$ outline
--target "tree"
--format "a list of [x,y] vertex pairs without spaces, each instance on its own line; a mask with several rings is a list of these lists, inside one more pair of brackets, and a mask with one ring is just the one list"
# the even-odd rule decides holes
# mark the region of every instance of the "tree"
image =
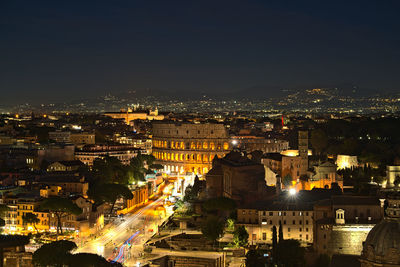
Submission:
[[61,232],[62,235],[62,225],[61,223],[63,218],[71,214],[76,215],[78,215],[82,213],[82,209],[69,199],[65,198],[57,197],[46,198],[41,204],[40,207],[43,210],[47,210],[55,216],[57,220],[57,235]]
[[274,262],[276,262],[275,260],[276,256],[277,244],[277,230],[275,224],[272,228],[272,255]]
[[104,258],[101,256],[96,254],[86,253],[78,253],[76,254],[72,254],[68,255],[67,260],[67,265],[73,267],[73,266],[86,267],[122,267],[122,264],[121,264],[117,262],[109,262]]
[[154,156],[150,155],[142,154],[139,152],[137,156],[131,159],[130,165],[129,166],[129,170],[131,174],[134,181],[143,181],[145,180],[145,176],[146,174],[150,174],[155,172],[155,170],[163,169],[163,166],[160,164],[154,164],[155,160],[156,160]]
[[323,130],[319,129],[316,129],[311,132],[311,137],[310,141],[312,146],[315,150],[317,155],[320,155],[322,152],[327,146],[328,142],[328,138],[326,134]]
[[200,191],[201,183],[198,176],[196,174],[194,181],[192,189],[192,192],[191,192],[194,197],[197,198],[199,191]]
[[208,211],[214,211],[218,210],[219,211],[232,211],[236,209],[236,203],[232,199],[224,197],[219,197],[215,198],[209,199],[203,203],[203,208]]
[[230,218],[227,220],[226,227],[228,230],[229,231],[234,231],[235,225],[235,220],[231,218]]
[[287,239],[289,240],[280,240],[278,244],[277,245],[277,259],[279,264],[286,267],[294,267],[305,266],[305,250],[304,248],[300,246],[300,242],[297,240],[291,239]]
[[42,245],[41,247],[34,252],[32,259],[34,266],[44,266],[42,267],[51,266],[61,267],[68,264],[68,257],[71,251],[77,248],[76,244],[74,242],[65,240],[56,241],[46,244]]
[[202,223],[201,227],[201,231],[204,236],[215,243],[217,239],[218,239],[223,236],[224,229],[224,225],[225,225],[224,221],[219,218],[220,217],[212,216],[208,216],[206,220]]
[[284,240],[283,235],[283,230],[282,225],[280,220],[279,222],[279,242],[280,242]]
[[98,158],[94,160],[93,167],[93,171],[98,178],[104,183],[113,183],[128,184],[129,182],[128,167],[122,164],[122,163],[119,159],[115,157],[106,156],[103,158]]
[[40,220],[36,214],[32,213],[27,213],[22,216],[22,220],[24,225],[32,224],[38,234],[38,228],[37,230],[36,224],[40,222]]
[[241,225],[242,226],[237,227],[234,232],[233,241],[236,247],[243,247],[247,246],[248,242],[249,235],[245,227]]
[[247,252],[245,262],[247,267],[256,267],[265,266],[265,265],[267,262],[267,260],[259,250],[253,250],[250,250]]
[[145,175],[147,171],[146,167],[145,169],[145,164],[144,159],[141,153],[139,152],[137,156],[131,159],[129,167],[130,167],[130,171],[132,175],[134,181],[144,181],[145,179]]
[[324,254],[320,254],[316,261],[314,265],[314,267],[322,267],[329,266],[331,261],[330,257],[328,256],[330,255]]
[[9,209],[9,207],[8,206],[4,204],[0,204],[0,227],[6,226],[5,225],[5,220],[3,218],[6,214]]
[[33,262],[35,266],[41,266],[45,267],[50,266],[64,266],[73,267],[77,266],[84,267],[123,267],[120,263],[109,262],[104,258],[96,254],[86,253],[82,253],[72,254],[71,252],[78,247],[76,245],[73,241],[59,240],[61,241],[55,241],[48,244],[42,245],[33,255]]
[[97,203],[103,203],[105,202],[111,204],[110,214],[111,214],[114,208],[116,202],[119,198],[132,199],[133,195],[130,189],[125,185],[112,183],[107,183],[109,184],[100,184],[96,186],[92,186],[88,191],[88,196],[92,199]]

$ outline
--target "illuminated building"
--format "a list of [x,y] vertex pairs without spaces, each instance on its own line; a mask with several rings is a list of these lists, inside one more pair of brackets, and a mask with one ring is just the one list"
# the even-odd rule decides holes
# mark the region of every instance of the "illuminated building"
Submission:
[[308,131],[299,131],[298,134],[298,146],[300,161],[300,176],[304,176],[307,175],[308,167],[308,146],[309,140],[308,135]]
[[336,165],[338,170],[347,168],[358,167],[358,163],[357,156],[341,155],[337,155]]
[[156,109],[153,111],[150,110],[148,113],[144,112],[137,111],[130,108],[126,109],[123,109],[122,108],[120,112],[108,112],[103,115],[116,119],[121,119],[125,120],[126,124],[130,124],[131,121],[138,120],[162,120],[164,119],[164,115],[160,115],[158,114],[158,110]]
[[124,209],[121,210],[116,213],[121,214],[125,214],[131,211],[135,208],[147,202],[149,198],[151,192],[151,188],[149,191],[149,186],[150,185],[146,184],[145,185],[134,187],[136,188],[131,189],[132,195],[133,193],[133,198],[131,199],[124,199]]
[[78,160],[75,160],[71,161],[57,161],[52,163],[47,167],[47,171],[50,172],[58,172],[63,171],[61,172],[72,171],[76,171],[84,164],[80,161]]
[[341,188],[343,188],[343,181],[338,175],[336,171],[338,167],[334,164],[329,162],[325,162],[313,167],[315,168],[314,169],[311,176],[307,181],[303,180],[301,181],[302,189],[305,190],[310,190],[313,188],[331,188],[332,184],[335,183]]
[[222,157],[231,150],[231,145],[230,139],[227,131],[223,124],[215,124],[207,123],[203,124],[185,123],[153,123],[153,154],[156,158],[158,163],[163,165],[165,171],[169,172],[180,173],[193,172],[197,174],[206,174],[211,168],[211,164],[214,156]]
[[250,153],[250,152],[258,150],[263,152],[264,153],[272,153],[276,152],[279,153],[289,148],[289,142],[285,140],[280,140],[266,139],[262,137],[250,136],[236,136],[231,138],[233,141],[237,140],[237,147],[238,147]]
[[299,181],[300,177],[301,161],[301,157],[297,156],[285,156],[279,153],[268,153],[263,155],[262,162],[266,170],[267,177],[265,178],[269,181],[270,185],[275,185],[274,181],[275,175],[279,175],[281,178],[290,177],[295,184]]
[[255,203],[248,207],[239,207],[237,211],[237,224],[245,226],[249,234],[249,243],[252,244],[265,243],[272,244],[272,227],[275,226],[278,233],[280,223],[282,226],[283,235],[284,239],[296,239],[303,243],[313,243],[313,208],[311,203],[290,203],[286,202],[266,203]]
[[35,181],[34,184],[37,184],[51,186],[57,186],[61,188],[59,194],[67,195],[72,194],[76,194],[86,196],[89,187],[89,183],[85,181],[85,178],[81,176],[69,175],[49,175],[47,176],[42,176]]
[[275,191],[271,192],[266,185],[263,165],[250,159],[242,152],[235,149],[229,153],[223,158],[214,160],[212,169],[206,175],[206,189],[209,197],[226,197],[234,199],[237,203],[247,203],[266,199],[275,193]]
[[396,179],[399,179],[400,175],[400,166],[387,166],[386,175],[386,181],[384,182],[385,188],[390,188],[394,187],[394,186]]
[[87,145],[80,149],[75,151],[75,159],[80,161],[89,166],[93,166],[94,160],[98,158],[102,158],[106,156],[114,157],[120,160],[125,165],[129,164],[131,159],[137,155],[139,151],[144,154],[147,152],[136,148],[131,145],[124,145],[118,144],[120,145]]
[[86,145],[95,144],[95,134],[93,133],[82,132],[80,133],[71,133],[70,138],[70,142],[76,145]]
[[32,261],[32,253],[25,250],[25,246],[29,244],[30,241],[28,236],[3,235],[0,244],[1,256],[1,261],[0,265],[6,267],[29,267],[33,266]]
[[400,193],[389,195],[388,200],[387,198],[388,205],[385,218],[379,223],[375,225],[369,233],[363,245],[363,251],[360,259],[361,267],[400,267]]
[[314,250],[319,254],[326,254],[330,255],[337,254],[360,255],[362,250],[362,244],[369,232],[377,222],[381,221],[383,214],[383,208],[380,202],[376,197],[364,196],[339,195],[333,196],[329,199],[319,201],[314,206]]
[[70,143],[71,132],[67,131],[63,131],[57,130],[58,131],[50,132],[48,133],[49,137],[49,139],[55,142],[60,143]]
[[146,151],[147,155],[152,153],[152,139],[147,138],[138,136],[136,135],[130,135],[132,136],[126,135],[114,134],[113,140],[118,143],[132,145],[133,147],[141,149]]
[[281,178],[285,187],[299,185],[297,188],[299,191],[300,187],[300,178],[306,178],[308,173],[308,156],[311,155],[311,151],[308,148],[308,131],[298,131],[298,150],[285,150],[278,153],[267,153],[262,156],[261,162],[264,164],[266,176],[265,178],[269,186],[270,185],[275,185],[277,175]]

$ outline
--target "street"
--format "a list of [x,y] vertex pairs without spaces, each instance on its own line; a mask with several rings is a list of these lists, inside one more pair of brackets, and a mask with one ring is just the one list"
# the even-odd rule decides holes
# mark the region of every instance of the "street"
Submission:
[[107,259],[123,263],[128,266],[133,266],[142,251],[143,245],[152,235],[158,231],[158,225],[161,225],[166,218],[170,215],[171,211],[158,211],[157,207],[163,205],[166,198],[167,197],[163,196],[156,200],[149,202],[147,205],[133,213],[126,214],[123,218],[117,219],[108,227],[101,232],[99,237],[93,239],[83,244],[78,243],[78,248],[74,253],[80,253],[82,252],[99,254]]

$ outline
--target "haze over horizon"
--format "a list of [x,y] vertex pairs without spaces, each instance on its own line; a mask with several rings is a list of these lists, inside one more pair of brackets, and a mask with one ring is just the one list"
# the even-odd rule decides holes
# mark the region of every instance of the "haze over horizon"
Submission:
[[315,1],[241,1],[87,1],[22,1],[3,1],[0,5],[0,77],[1,105],[12,103],[66,101],[144,88],[153,88],[164,91],[211,92],[231,92],[259,86],[265,88],[267,94],[276,87],[298,87],[310,85],[329,86],[345,82],[352,83],[362,88],[392,92],[400,92],[400,50],[398,33],[400,29],[400,20],[397,13],[400,6],[399,1],[337,1],[330,3]]

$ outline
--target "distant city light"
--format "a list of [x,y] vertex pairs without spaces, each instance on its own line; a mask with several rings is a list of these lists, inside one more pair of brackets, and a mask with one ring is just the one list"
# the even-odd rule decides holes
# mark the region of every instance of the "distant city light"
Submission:
[[238,141],[236,140],[232,140],[232,143],[235,147],[238,143]]

